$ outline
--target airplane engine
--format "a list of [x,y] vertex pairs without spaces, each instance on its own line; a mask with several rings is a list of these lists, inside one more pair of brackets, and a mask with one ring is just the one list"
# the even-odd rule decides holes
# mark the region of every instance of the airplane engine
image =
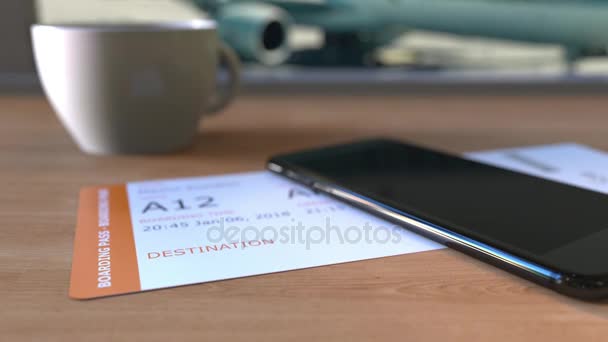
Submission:
[[220,35],[227,44],[234,48],[241,58],[261,63],[267,65],[276,65],[285,62],[289,57],[291,53],[288,43],[288,32],[292,24],[292,19],[288,13],[278,7],[261,3],[238,3],[223,6],[216,16]]

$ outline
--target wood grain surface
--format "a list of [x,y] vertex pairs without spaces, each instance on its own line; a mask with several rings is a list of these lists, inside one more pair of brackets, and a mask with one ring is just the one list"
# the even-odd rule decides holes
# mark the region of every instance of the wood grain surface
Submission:
[[278,152],[372,136],[390,136],[454,152],[567,141],[575,141],[608,151],[608,100],[600,95],[577,96],[555,95],[434,95],[384,96],[244,96],[224,114],[201,122],[201,133],[191,148],[171,155],[149,156],[92,156],[80,154],[42,96],[0,96],[0,340],[5,341],[293,341],[354,341],[377,340],[414,341],[608,341],[608,303],[586,303],[564,297],[454,251],[444,250],[231,280],[87,301],[76,301],[67,298],[78,193],[81,186],[169,177],[198,176],[263,169],[266,157]]

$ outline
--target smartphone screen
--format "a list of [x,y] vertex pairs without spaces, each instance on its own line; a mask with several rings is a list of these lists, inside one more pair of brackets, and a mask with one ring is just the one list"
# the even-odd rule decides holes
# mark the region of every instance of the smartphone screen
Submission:
[[350,191],[425,221],[557,271],[582,276],[603,277],[608,274],[608,196],[599,193],[491,166],[423,148],[388,140],[371,140],[361,142],[306,151],[274,157],[270,162],[287,170],[301,179],[328,184]]

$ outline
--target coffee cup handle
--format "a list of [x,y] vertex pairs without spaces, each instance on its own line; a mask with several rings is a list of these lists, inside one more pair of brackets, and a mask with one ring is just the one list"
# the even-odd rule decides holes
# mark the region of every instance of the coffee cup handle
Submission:
[[227,67],[229,79],[228,82],[228,86],[226,90],[219,92],[213,97],[209,106],[204,113],[204,116],[216,114],[225,108],[233,100],[237,93],[240,86],[240,76],[241,64],[239,58],[234,51],[234,50],[224,43],[220,42],[219,52],[220,56],[220,60],[224,62]]

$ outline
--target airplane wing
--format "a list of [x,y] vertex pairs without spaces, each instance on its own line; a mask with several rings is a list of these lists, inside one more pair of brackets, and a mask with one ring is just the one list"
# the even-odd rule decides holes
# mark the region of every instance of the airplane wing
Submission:
[[316,12],[334,9],[341,6],[340,1],[332,0],[263,0],[262,2],[266,3],[273,4],[284,9],[289,12]]

